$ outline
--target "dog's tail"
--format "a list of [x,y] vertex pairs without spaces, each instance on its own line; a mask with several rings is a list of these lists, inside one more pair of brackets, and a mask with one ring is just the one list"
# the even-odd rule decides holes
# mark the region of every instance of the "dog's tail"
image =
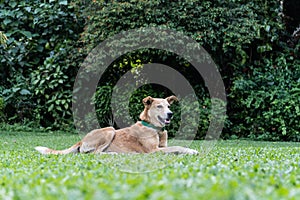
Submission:
[[34,148],[42,154],[64,154],[75,153],[79,153],[79,147],[80,147],[82,143],[80,142],[77,143],[69,148],[64,150],[55,150],[45,147],[38,146]]

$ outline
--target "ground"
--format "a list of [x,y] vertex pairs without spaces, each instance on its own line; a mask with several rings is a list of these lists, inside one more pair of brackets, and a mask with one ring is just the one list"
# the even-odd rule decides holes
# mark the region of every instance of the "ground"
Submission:
[[[121,199],[235,199],[297,199],[300,195],[300,143],[270,142],[260,142],[240,140],[228,141],[218,141],[208,154],[192,155],[164,155],[160,154],[142,155],[98,155],[88,154],[66,155],[41,155],[34,150],[35,146],[41,145],[61,149],[78,141],[82,136],[74,134],[55,132],[42,133],[38,132],[31,133],[21,132],[0,132],[0,199]],[[201,152],[206,149],[203,141],[193,141],[191,144],[187,142],[181,142]]]

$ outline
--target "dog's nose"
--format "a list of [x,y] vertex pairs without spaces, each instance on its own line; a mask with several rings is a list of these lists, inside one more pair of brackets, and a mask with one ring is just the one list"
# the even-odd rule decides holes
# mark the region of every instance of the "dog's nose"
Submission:
[[174,113],[171,112],[167,113],[168,120],[169,119],[171,119],[173,115],[173,114]]

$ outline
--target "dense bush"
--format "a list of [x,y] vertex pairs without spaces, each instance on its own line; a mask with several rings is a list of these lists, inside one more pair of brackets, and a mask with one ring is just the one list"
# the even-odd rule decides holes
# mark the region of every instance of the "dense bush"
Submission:
[[[131,95],[130,99],[126,99],[128,90],[121,91],[118,96],[117,102],[113,102],[115,107],[113,112],[114,116],[112,116],[111,98],[113,90],[112,86],[103,86],[99,87],[95,96],[95,101],[97,102],[96,109],[98,116],[100,126],[115,125],[121,125],[123,127],[129,126],[133,122],[139,120],[139,114],[143,111],[144,107],[141,100],[149,95],[159,98],[165,98],[171,95],[173,95],[171,91],[161,85],[149,84],[139,88]],[[172,110],[174,114],[172,122],[168,128],[169,132],[169,136],[178,138],[181,137],[186,139],[203,138],[206,134],[209,123],[211,101],[205,97],[198,99],[201,104],[189,101],[188,97],[185,97],[185,101],[191,102],[191,104],[181,104],[182,99],[179,97],[179,102],[174,102],[170,109]],[[198,127],[198,135],[188,130],[191,127]],[[200,114],[198,121],[195,120],[198,119],[194,115],[196,108]],[[115,118],[121,124],[116,124]],[[183,118],[185,122],[178,123]],[[114,88],[114,90],[118,90],[118,88]],[[179,131],[179,126],[182,126]]]
[[[201,1],[182,1],[178,2],[162,1],[148,2],[133,0],[132,1],[98,2],[93,3],[88,9],[88,13],[90,20],[81,39],[86,43],[85,47],[88,51],[107,38],[121,31],[147,26],[161,26],[182,32],[198,41],[212,56],[218,65],[224,79],[228,93],[228,120],[226,124],[225,137],[249,137],[258,139],[277,140],[299,140],[298,132],[299,128],[297,105],[299,101],[294,91],[299,87],[296,70],[300,64],[295,61],[298,57],[296,50],[288,49],[282,36],[286,35],[283,22],[279,15],[281,11],[279,2],[275,0],[266,2],[258,1]],[[179,65],[179,71],[184,72],[185,65],[181,65],[176,55],[166,54],[144,54],[138,51],[135,55],[143,62],[155,61],[172,66]],[[202,82],[193,74],[185,73],[186,77],[195,85],[204,88]],[[198,95],[208,96],[203,88]],[[98,109],[100,115],[104,114],[104,110]],[[128,64],[128,68],[121,69],[127,71],[132,67]],[[121,72],[117,69],[110,74]],[[204,125],[200,133],[208,126]],[[256,86],[249,87],[252,83]],[[125,58],[130,60],[132,56]],[[291,91],[283,88],[288,87]],[[274,85],[269,85],[272,81]]]
[[5,0],[0,2],[0,16],[1,24],[0,28],[7,37],[6,45],[1,45],[0,50],[0,67],[1,75],[0,84],[4,86],[0,92],[5,101],[5,107],[10,122],[21,122],[27,119],[34,121],[45,126],[61,126],[62,124],[71,122],[71,113],[69,108],[71,104],[70,95],[71,97],[72,84],[78,68],[76,61],[72,56],[76,50],[76,43],[83,26],[83,21],[78,15],[80,8],[72,4],[65,0],[53,1],[42,1],[38,0],[30,1],[26,0],[20,1],[13,1]]
[[[71,91],[76,72],[84,57],[95,47],[108,38],[122,31],[143,27],[165,27],[182,33],[191,37],[206,49],[218,65],[224,81],[228,95],[228,116],[223,136],[227,138],[234,137],[245,137],[268,140],[290,140],[299,141],[299,57],[299,40],[292,38],[293,31],[287,30],[280,14],[282,11],[278,0],[263,1],[257,0],[247,1],[243,0],[175,1],[142,1],[138,0],[124,1],[79,1],[75,4],[64,1],[23,1],[17,5],[16,1],[2,1],[0,8],[1,29],[8,38],[7,46],[2,45],[0,49],[1,55],[1,83],[0,94],[4,97],[6,109],[13,111],[9,116],[17,121],[25,117],[31,118],[34,116],[38,123],[47,126],[56,126],[61,128],[71,120]],[[196,76],[190,63],[169,52],[153,49],[131,52],[118,58],[107,70],[101,80],[95,98],[96,108],[101,127],[113,124],[110,101],[112,88],[121,76],[129,70],[140,67],[146,63],[161,63],[172,67],[185,76],[196,90],[201,112],[198,137],[203,139],[210,120],[210,105],[208,92],[200,76]],[[148,85],[135,92],[130,100],[131,117],[135,118],[142,109],[141,99],[147,95],[158,96],[170,95],[170,91],[154,85]],[[179,118],[175,116],[174,124],[168,129],[175,133],[179,126]],[[183,108],[188,112],[193,113],[193,104],[188,108]],[[175,104],[173,111],[180,112]],[[287,45],[292,40],[293,45]]]
[[244,136],[244,132],[250,132],[248,136],[254,139],[281,140],[300,141],[300,136],[299,132],[300,128],[299,118],[300,114],[300,97],[300,75],[299,60],[289,63],[293,57],[286,58],[286,55],[282,53],[272,60],[266,60],[261,63],[259,63],[265,67],[253,66],[251,70],[253,75],[248,77],[240,77],[235,80],[234,83],[231,94],[231,99],[236,99],[234,107],[238,112],[232,114],[232,118],[236,119],[232,131],[235,135]]
[[5,118],[4,107],[4,102],[3,98],[0,97],[0,122],[4,122]]

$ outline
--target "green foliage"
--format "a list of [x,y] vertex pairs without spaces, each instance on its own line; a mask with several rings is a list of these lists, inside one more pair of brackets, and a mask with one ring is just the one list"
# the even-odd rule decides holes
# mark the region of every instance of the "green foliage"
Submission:
[[247,78],[241,77],[235,80],[232,94],[237,95],[230,97],[238,100],[239,104],[235,105],[235,107],[242,110],[233,117],[244,119],[233,128],[233,133],[238,135],[248,131],[250,126],[251,131],[249,137],[254,139],[281,140],[299,141],[300,137],[299,132],[300,128],[299,124],[300,110],[299,87],[300,89],[300,74],[299,61],[297,60],[289,64],[289,59],[293,59],[292,57],[286,58],[284,53],[274,59],[274,63],[267,60],[267,61],[261,64],[266,68],[253,67],[252,70],[253,75]]
[[[116,107],[113,113],[112,110],[112,102],[111,102],[113,90],[117,90],[119,92],[119,88],[114,88],[111,86],[100,86],[97,90],[95,97],[96,106],[96,110],[98,117],[101,128],[106,126],[113,121],[113,116],[121,120],[122,124],[126,124],[127,126],[140,119],[139,118],[140,113],[144,110],[144,106],[142,102],[142,99],[149,96],[160,98],[165,98],[170,95],[170,91],[165,88],[161,87],[157,85],[144,85],[133,93],[130,98],[131,99],[126,99],[126,97],[130,91],[129,89],[126,91],[122,91],[118,94],[118,98],[113,102],[115,107]],[[175,117],[177,121],[179,117]],[[178,108],[175,110],[178,111]],[[130,88],[130,86],[127,87]]]
[[7,40],[8,40],[5,34],[1,31],[0,32],[0,44],[4,46],[2,47],[6,47]]
[[5,117],[4,108],[5,107],[4,104],[4,100],[0,95],[0,123],[4,121]]
[[64,59],[68,57],[68,53],[72,52],[72,48],[65,44],[61,44],[59,49],[55,55],[45,59],[44,63],[31,73],[32,79],[31,83],[31,87],[34,92],[34,97],[38,105],[36,109],[38,113],[46,113],[39,116],[42,123],[47,123],[43,125],[47,127],[58,128],[66,128],[70,125],[72,113],[71,112],[72,88],[74,80],[76,70],[75,66],[68,65]]
[[[20,84],[16,84],[13,88],[5,89],[2,92],[3,97],[4,95],[5,109],[7,114],[10,120],[15,121],[21,121],[28,117],[32,117],[32,109],[34,106],[33,102],[32,102],[30,97],[31,95],[30,91],[26,89],[22,89],[22,85],[23,87],[25,85],[21,83],[22,79],[25,83],[24,78],[25,77],[20,77],[16,79],[21,82],[18,83]],[[17,111],[17,113],[15,113],[15,108]]]
[[[63,156],[59,155],[43,156],[32,148],[38,144],[60,149],[73,144],[79,140],[78,135],[73,135],[57,132],[48,133],[0,132],[1,137],[0,152],[0,183],[1,187],[0,194],[0,199],[100,199],[148,199],[195,199],[223,199],[227,200],[254,199],[297,199],[300,193],[299,168],[299,143],[256,142],[246,141],[225,141],[217,143],[216,147],[205,157],[201,157],[194,155],[189,156],[152,154],[164,158],[166,166],[161,169],[148,173],[134,174],[121,172],[119,163],[136,163],[131,168],[136,169],[147,164],[154,167],[160,167],[148,162],[152,155],[95,155],[91,154],[69,155]],[[202,141],[195,141],[190,147],[201,151]],[[102,161],[110,161],[116,165],[111,165]]]
[[[96,106],[96,110],[100,126],[105,127],[109,125],[119,125],[113,120],[117,118],[117,122],[121,122],[122,127],[129,126],[136,121],[140,120],[139,117],[140,113],[144,110],[144,106],[142,102],[142,99],[148,96],[159,98],[164,98],[173,95],[171,91],[162,86],[154,84],[147,84],[137,89],[131,94],[130,85],[126,86],[127,90],[120,91],[120,88],[114,88],[111,86],[99,86],[96,93],[94,101]],[[170,137],[190,139],[195,139],[193,138],[202,139],[205,137],[208,127],[210,123],[211,111],[210,107],[211,105],[210,99],[204,96],[198,99],[198,102],[193,102],[181,104],[182,99],[178,96],[180,102],[175,102],[170,108],[174,114],[171,124],[167,128]],[[113,90],[117,91],[118,93],[117,99],[113,99],[112,96]],[[197,133],[189,131],[190,126],[198,128]],[[195,116],[195,109],[199,109],[199,116]],[[185,124],[180,131],[178,130],[180,125]],[[184,101],[188,101],[188,96]],[[131,96],[127,99],[128,94]],[[198,121],[194,120],[199,117]],[[112,106],[114,106],[114,110],[112,110]],[[180,121],[184,119],[184,123]]]
[[[11,1],[5,0],[0,2],[0,19],[2,22],[0,28],[7,37],[6,45],[0,47],[0,66],[1,76],[0,83],[4,86],[4,90],[0,91],[5,99],[5,103],[10,113],[10,122],[16,122],[23,121],[27,119],[33,120],[42,125],[57,127],[71,121],[70,106],[70,100],[72,85],[78,66],[73,64],[77,60],[71,58],[76,50],[76,42],[83,27],[83,20],[78,15],[80,11],[80,5],[76,6],[74,4],[64,0],[54,1],[42,1],[38,0],[30,1]],[[29,115],[18,114],[23,108],[33,110]]]
[[[256,0],[250,1],[182,1],[178,2],[162,1],[148,2],[136,0],[112,2],[108,4],[102,1],[94,2],[86,6],[89,19],[87,26],[82,35],[83,48],[87,52],[107,38],[121,31],[147,26],[163,26],[183,33],[195,39],[209,52],[218,65],[224,79],[228,93],[228,113],[229,117],[226,122],[225,137],[250,137],[254,139],[277,140],[292,140],[299,141],[299,131],[298,114],[293,109],[297,109],[298,98],[289,91],[282,95],[276,95],[286,87],[297,91],[297,73],[288,74],[299,67],[299,63],[295,61],[298,57],[297,50],[290,50],[282,40],[284,33],[284,25],[279,15],[280,9],[278,1],[260,1]],[[142,63],[153,62],[163,63],[172,66],[177,66],[176,70],[184,74],[194,87],[204,88],[203,81],[194,75],[176,55],[154,50],[150,52],[140,51],[132,53],[128,58],[138,57]],[[116,69],[109,71],[114,77],[122,71],[130,70],[131,66]],[[208,127],[209,121],[205,119],[200,121],[201,132]],[[270,87],[267,83],[271,76],[278,83]],[[203,88],[197,91],[197,96],[208,96]],[[294,59],[287,59],[285,63],[278,60],[291,54]],[[272,67],[277,64],[283,73],[279,74]],[[113,66],[120,66],[123,60],[119,59]],[[253,83],[255,87],[243,87],[243,81],[247,85]],[[201,113],[201,118],[209,115]],[[279,83],[285,80],[291,83]],[[96,104],[102,104],[97,99]],[[267,102],[271,95],[272,100]],[[104,112],[99,107],[98,111]],[[262,116],[257,113],[264,113]],[[110,76],[109,80],[114,80]],[[269,105],[273,105],[271,109]]]
[[[31,121],[43,126],[64,129],[72,123],[71,110],[71,93],[74,80],[80,64],[92,49],[108,38],[120,32],[142,27],[163,27],[177,31],[193,38],[208,51],[218,65],[228,93],[228,116],[223,136],[227,138],[234,137],[245,137],[268,140],[288,140],[299,141],[299,81],[299,54],[300,44],[298,39],[293,37],[292,46],[287,45],[292,33],[285,29],[285,24],[280,14],[282,11],[278,0],[262,1],[229,0],[199,1],[194,0],[180,1],[144,1],[138,0],[122,1],[81,1],[69,2],[64,0],[54,1],[15,1],[3,0],[0,4],[1,35],[0,58],[0,93],[4,100],[4,113],[10,123]],[[107,70],[101,79],[95,99],[100,126],[112,125],[111,106],[107,97],[111,95],[111,88],[127,70],[134,72],[147,63],[160,63],[170,66],[185,76],[197,92],[199,100],[200,119],[197,137],[203,138],[212,115],[207,91],[201,77],[195,75],[192,65],[175,54],[155,49],[142,49],[119,57]],[[138,90],[130,99],[130,116],[136,118],[141,111],[141,100],[146,94],[142,92],[146,88]],[[147,86],[147,92],[154,97],[171,93],[155,86]],[[194,103],[189,106],[181,109],[174,107],[176,113],[186,115],[182,112],[193,113]],[[169,128],[174,134],[179,126],[179,118],[175,116],[173,125]],[[160,42],[159,38],[152,42]],[[116,112],[120,117],[124,114]],[[123,119],[128,122],[132,119]]]

